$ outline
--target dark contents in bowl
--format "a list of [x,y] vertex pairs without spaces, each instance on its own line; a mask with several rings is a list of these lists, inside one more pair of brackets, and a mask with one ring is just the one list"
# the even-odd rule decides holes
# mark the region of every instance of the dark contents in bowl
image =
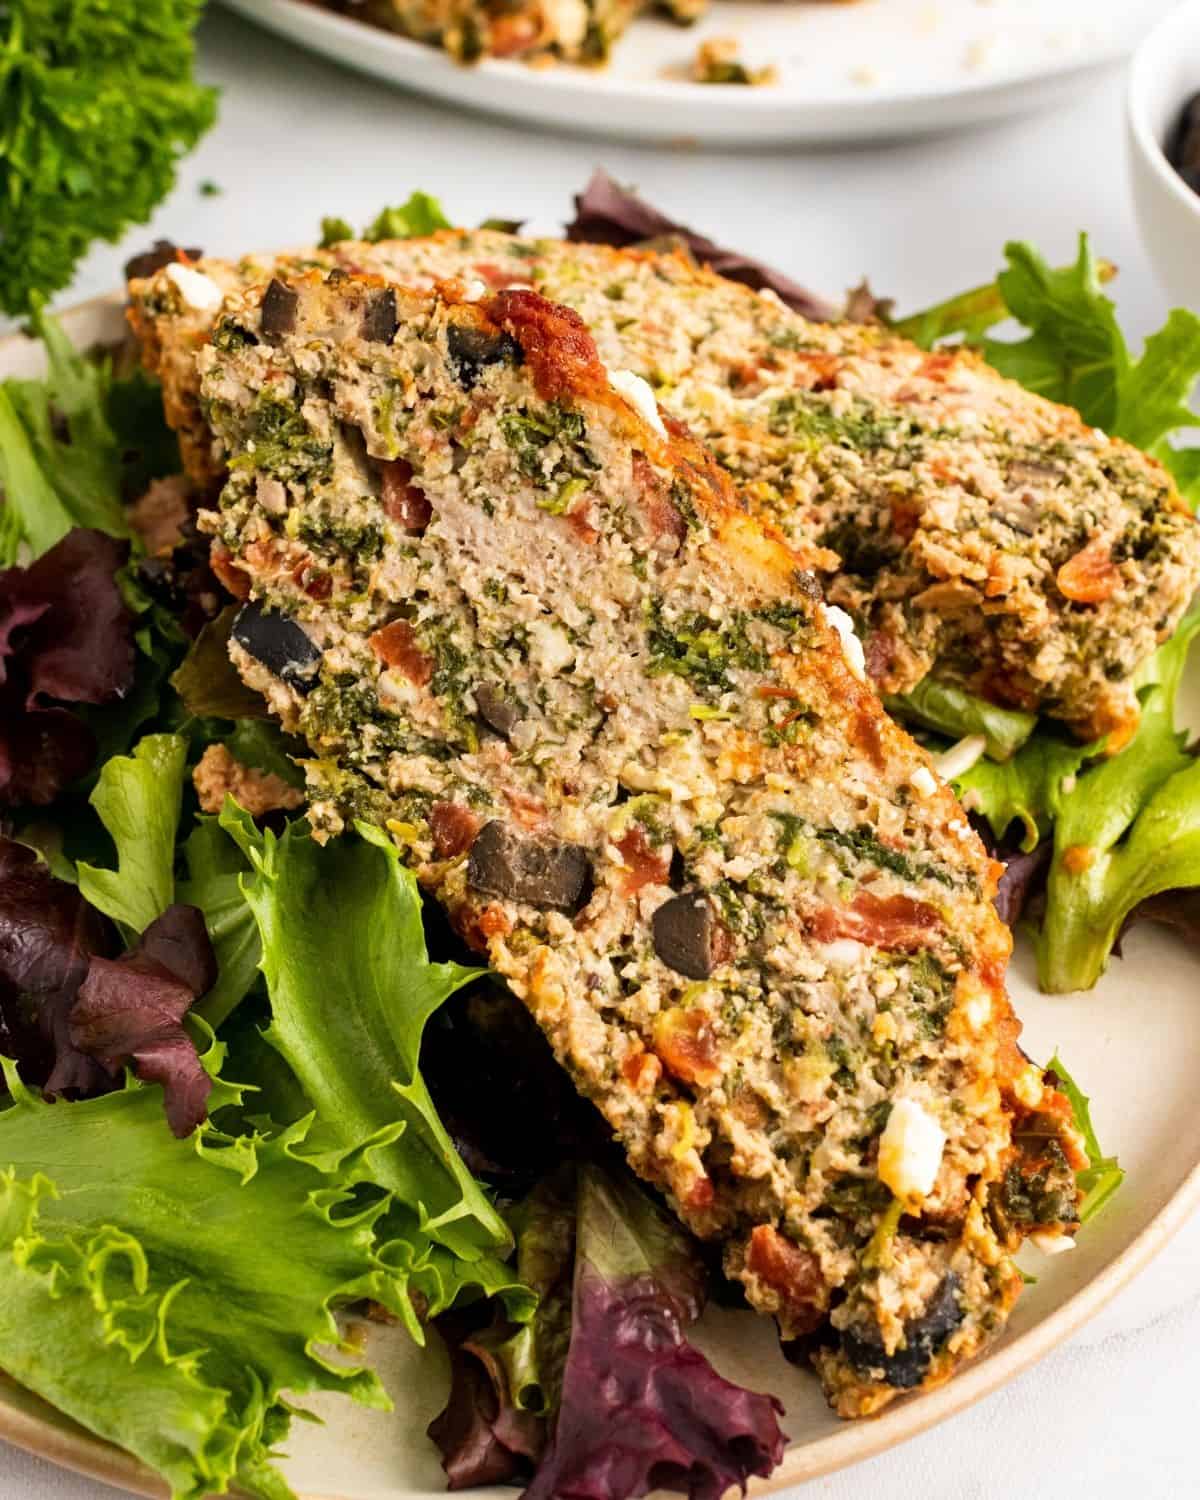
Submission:
[[1168,140],[1166,152],[1168,160],[1184,181],[1194,191],[1200,194],[1200,92],[1196,92],[1185,104],[1177,123]]

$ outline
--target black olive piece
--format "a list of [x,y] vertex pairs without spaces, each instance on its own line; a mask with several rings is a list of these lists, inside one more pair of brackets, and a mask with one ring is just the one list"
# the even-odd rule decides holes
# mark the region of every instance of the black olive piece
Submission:
[[169,264],[180,262],[181,255],[191,262],[202,258],[203,252],[199,247],[180,248],[170,239],[157,239],[150,249],[135,255],[125,262],[124,270],[125,280],[148,278]]
[[447,333],[447,345],[456,378],[466,391],[472,389],[477,382],[484,367],[505,362],[520,364],[523,358],[521,347],[510,335],[464,324],[450,324]]
[[865,1331],[852,1327],[843,1332],[841,1340],[843,1352],[856,1371],[868,1379],[882,1369],[884,1382],[897,1389],[912,1389],[921,1383],[936,1353],[963,1320],[964,1312],[958,1300],[959,1278],[952,1271],[943,1280],[922,1314],[904,1325],[905,1344],[890,1354],[886,1353],[877,1329]]
[[582,846],[523,837],[497,819],[484,825],[472,845],[468,860],[468,881],[473,888],[482,893],[541,907],[548,907],[574,913],[585,903],[590,884],[591,869],[587,852]]
[[1171,164],[1188,186],[1200,193],[1200,93],[1196,93],[1187,101],[1168,142],[1166,154]]
[[524,708],[518,701],[510,697],[500,685],[486,682],[477,685],[474,691],[478,712],[485,722],[498,733],[507,738],[524,716]]
[[295,330],[299,297],[297,292],[274,277],[267,287],[261,306],[261,330],[263,338],[270,342],[276,342]]
[[231,637],[250,655],[283,681],[303,694],[315,686],[316,674],[322,656],[321,651],[297,622],[282,613],[265,609],[259,602],[250,602],[241,608],[233,621]]
[[361,336],[365,341],[391,344],[398,327],[398,319],[395,292],[391,287],[372,293],[367,303],[362,321]]
[[709,900],[701,893],[693,891],[684,893],[666,902],[655,911],[652,923],[654,949],[661,961],[674,971],[694,980],[708,979],[717,965],[714,947],[718,929],[718,923]]

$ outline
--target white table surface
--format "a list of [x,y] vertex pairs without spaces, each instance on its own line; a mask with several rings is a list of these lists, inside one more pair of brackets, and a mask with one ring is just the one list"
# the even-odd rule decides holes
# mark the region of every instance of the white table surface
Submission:
[[[821,291],[837,292],[869,273],[874,287],[911,309],[992,276],[1006,238],[1029,237],[1059,264],[1072,255],[1077,230],[1088,228],[1097,249],[1122,268],[1115,292],[1126,327],[1138,335],[1158,325],[1166,310],[1139,244],[1130,206],[1122,135],[1122,78],[1111,75],[1064,112],[930,142],[822,152],[653,150],[535,134],[422,102],[323,63],[218,11],[201,28],[202,71],[224,90],[218,126],[181,169],[180,185],[150,226],[90,255],[63,304],[115,287],[124,258],[159,234],[218,254],[310,242],[322,214],[338,214],[360,225],[417,186],[440,195],[452,219],[524,216],[546,230],[560,223],[571,195],[599,163],[681,218],[781,266]],[[805,1487],[804,1499],[853,1500],[882,1493],[895,1500],[1038,1500],[1067,1490],[1094,1500],[1170,1500],[1200,1494],[1200,1468],[1195,1457],[1200,1365],[1200,1218],[1090,1326],[1020,1379],[963,1415],[884,1457]],[[101,1500],[115,1492],[0,1445],[0,1500]],[[199,192],[206,179],[223,189],[216,197]]]

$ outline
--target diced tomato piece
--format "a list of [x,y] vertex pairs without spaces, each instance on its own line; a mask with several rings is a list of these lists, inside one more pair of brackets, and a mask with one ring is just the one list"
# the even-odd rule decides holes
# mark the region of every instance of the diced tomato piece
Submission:
[[619,878],[619,886],[623,895],[632,896],[648,884],[661,884],[667,881],[673,851],[669,845],[654,846],[650,842],[643,827],[635,823],[617,843],[616,847],[626,866]]
[[1064,596],[1073,602],[1089,604],[1103,603],[1113,596],[1120,584],[1120,570],[1112,559],[1109,544],[1098,537],[1089,543],[1059,568],[1056,577],[1058,587]]
[[415,685],[426,686],[432,678],[433,662],[417,645],[415,633],[409,621],[401,619],[384,626],[369,637],[369,643],[373,652],[387,667],[397,669]]
[[632,1053],[625,1058],[621,1066],[622,1076],[637,1093],[646,1094],[651,1092],[662,1074],[662,1066],[658,1058],[651,1052],[641,1051]]
[[799,1246],[769,1225],[759,1224],[751,1233],[746,1262],[747,1270],[773,1290],[781,1298],[780,1320],[784,1337],[794,1338],[814,1330],[823,1319],[824,1283],[819,1262],[812,1252]]
[[407,460],[400,459],[380,464],[383,506],[388,516],[411,533],[422,533],[432,517],[432,508],[423,491],[411,482],[413,471]]
[[905,542],[910,541],[917,530],[922,511],[920,504],[910,495],[893,495],[889,502],[889,507],[892,532]]
[[686,537],[687,529],[685,520],[667,493],[665,486],[642,453],[634,453],[631,471],[651,536],[657,541],[667,539],[679,546]]
[[439,858],[452,858],[466,851],[474,840],[482,821],[477,815],[462,803],[442,801],[434,804],[430,812],[429,821],[435,851]]
[[686,1008],[678,1007],[659,1014],[654,1027],[654,1050],[668,1071],[676,1078],[685,1083],[708,1087],[718,1082],[721,1076],[710,1015],[699,1007]]
[[244,600],[249,598],[251,586],[250,578],[246,572],[232,560],[232,556],[225,546],[215,541],[210,548],[210,568],[221,583],[235,599]]
[[714,1201],[715,1194],[711,1179],[706,1176],[701,1176],[695,1180],[686,1195],[686,1207],[693,1212],[701,1212],[711,1207]]
[[848,907],[822,907],[811,919],[810,930],[820,943],[848,938],[870,946],[897,951],[917,951],[928,945],[932,933],[940,926],[941,918],[932,906],[901,894],[880,898],[868,890],[860,890]]

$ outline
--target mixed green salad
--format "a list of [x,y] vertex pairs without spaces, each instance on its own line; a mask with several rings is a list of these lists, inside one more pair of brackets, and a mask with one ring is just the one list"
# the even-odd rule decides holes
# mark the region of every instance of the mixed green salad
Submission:
[[[727,1382],[687,1339],[710,1283],[699,1249],[625,1170],[592,1109],[576,1097],[526,1013],[461,951],[385,838],[367,825],[325,846],[312,840],[303,814],[301,753],[232,672],[225,649],[232,609],[180,496],[177,452],[152,380],[111,353],[80,355],[36,302],[32,327],[46,347],[47,377],[0,383],[0,1371],[159,1471],[179,1500],[237,1489],[270,1500],[292,1495],[275,1460],[307,1393],[338,1391],[368,1406],[390,1401],[362,1354],[361,1316],[398,1323],[420,1344],[437,1328],[451,1356],[448,1404],[431,1428],[452,1488],[515,1479],[539,1500],[570,1493],[622,1500],[665,1485],[708,1500],[781,1461],[780,1403]],[[1068,741],[1051,725],[927,684],[893,707],[947,754],[973,747],[957,790],[1007,867],[1002,912],[1032,932],[1046,989],[1092,986],[1125,927],[1138,917],[1187,924],[1200,909],[1200,765],[1174,715],[1195,614],[1143,669],[1141,729],[1118,754]],[[1200,461],[1171,440],[1194,421],[1185,404],[1200,365],[1200,319],[1179,312],[1132,357],[1085,241],[1074,266],[1055,272],[1028,246],[1011,246],[997,282],[892,325],[925,344],[956,337],[981,342],[996,367],[1156,454],[1200,498]],[[273,794],[271,810],[201,807],[192,773],[217,746]],[[1123,1175],[1094,1139],[1084,1096],[1054,1058],[1091,1153],[1083,1218],[1111,1197]],[[646,205],[609,196],[602,211],[584,196],[575,228],[618,243],[645,237]],[[424,233],[446,221],[434,200],[417,195],[380,217],[380,234]],[[800,290],[774,272],[692,237],[705,260],[723,256],[739,279]],[[146,542],[163,515],[175,518],[170,545]],[[993,331],[1013,317],[1026,331],[1006,340]]]

